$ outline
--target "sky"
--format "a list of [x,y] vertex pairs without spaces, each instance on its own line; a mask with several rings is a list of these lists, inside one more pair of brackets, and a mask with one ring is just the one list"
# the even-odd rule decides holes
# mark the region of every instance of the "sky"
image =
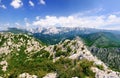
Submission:
[[4,28],[5,27],[18,27],[22,28],[26,27],[26,28],[45,27],[52,27],[56,26],[67,27],[81,27],[94,28],[105,29],[116,30],[120,30],[120,0],[0,0],[0,29]]

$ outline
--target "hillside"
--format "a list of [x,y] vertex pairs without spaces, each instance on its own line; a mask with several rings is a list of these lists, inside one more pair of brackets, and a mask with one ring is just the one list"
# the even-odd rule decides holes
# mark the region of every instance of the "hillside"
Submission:
[[3,33],[0,33],[0,76],[4,78],[27,78],[25,77],[32,78],[42,78],[40,77],[47,78],[73,78],[71,77],[85,78],[89,77],[90,78],[103,78],[104,76],[109,77],[114,76],[112,77],[119,78],[119,72],[115,72],[109,69],[108,68],[104,63],[92,55],[83,42],[80,38],[77,38],[73,40],[66,40],[55,45],[46,46],[42,44],[43,43],[34,38],[24,34]]
[[[29,29],[29,30],[14,28],[10,28],[6,31],[3,32],[9,32],[9,31],[14,33],[17,34],[21,33],[25,34],[23,33],[29,34],[35,38],[43,42],[44,44],[49,45],[55,45],[67,39],[72,40],[77,36],[81,37],[81,38],[87,47],[92,53],[92,54],[100,59],[104,62],[106,63],[106,65],[115,70],[120,71],[120,66],[119,68],[120,63],[119,62],[120,52],[119,47],[120,49],[120,38],[119,31],[104,30],[100,30],[87,28],[81,28],[77,27],[73,28],[61,27],[52,27],[44,28],[40,27],[36,29]],[[103,56],[105,57],[102,57]]]
[[91,46],[102,47],[106,48],[113,47],[120,47],[120,39],[119,41],[120,37],[119,35],[108,32],[98,32],[96,33],[89,34],[83,35],[85,34],[79,36],[82,37],[85,42],[87,46]]
[[99,33],[95,33],[81,36],[91,52],[94,56],[96,56],[104,62],[111,68],[115,70],[120,71],[120,61],[119,63],[120,59],[119,60],[120,56],[120,48],[119,50],[120,46],[120,36],[118,35],[107,32],[101,32]]

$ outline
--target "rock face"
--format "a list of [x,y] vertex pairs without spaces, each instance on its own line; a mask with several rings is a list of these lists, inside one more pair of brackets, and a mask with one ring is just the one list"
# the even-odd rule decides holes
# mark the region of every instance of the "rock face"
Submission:
[[120,48],[100,48],[93,46],[89,48],[89,49],[93,55],[97,56],[97,57],[107,64],[109,67],[114,68],[120,70]]
[[95,72],[96,72],[95,78],[120,78],[120,73],[118,72],[117,72],[110,70],[105,70],[103,71],[97,68],[93,67],[92,66],[92,70]]
[[48,73],[47,75],[42,78],[57,78],[57,73]]
[[7,61],[1,61],[0,64],[2,67],[2,71],[4,71],[4,73],[7,69],[8,64]]
[[35,75],[31,75],[28,73],[22,73],[24,74],[20,74],[18,78],[39,78]]
[[[76,60],[80,61],[84,59],[86,59],[93,62],[94,65],[91,68],[92,71],[95,72],[95,78],[120,78],[120,73],[118,72],[113,71],[106,66],[103,62],[96,57],[92,55],[92,54],[85,45],[82,40],[78,37],[77,38],[73,40],[69,40],[61,41],[59,44],[47,46],[44,46],[39,42],[35,39],[27,35],[20,34],[4,33],[0,33],[0,74],[3,73],[1,76],[2,77],[3,75],[3,78],[12,77],[12,78],[16,77],[21,78],[39,78],[38,74],[43,75],[39,77],[42,78],[40,77],[47,78],[57,78],[58,76],[58,71],[52,66],[56,66],[53,64],[56,64],[56,61],[58,61],[61,57],[65,59]],[[76,66],[72,68],[71,67],[71,71],[75,69],[75,68],[78,65],[74,65]],[[22,69],[21,70],[20,72],[16,72],[18,71],[17,68]],[[79,78],[80,77],[74,76],[71,77],[75,78]],[[63,65],[58,63],[58,66]],[[14,73],[17,74],[19,73],[19,75],[14,75]],[[67,66],[62,66],[65,68],[67,68]],[[25,73],[22,71],[23,69],[25,72]],[[26,67],[23,66],[27,66],[27,70]],[[31,67],[35,67],[36,68],[33,68]],[[46,70],[47,72],[47,73],[45,72]],[[69,60],[68,63],[69,65]],[[11,73],[6,73],[9,72]],[[55,72],[57,73],[52,73]],[[30,74],[33,73],[35,74]],[[52,61],[53,59],[53,63]],[[79,63],[78,61],[77,63]],[[14,68],[15,66],[16,68]],[[37,73],[36,71],[37,69]],[[14,69],[11,69],[12,68]],[[49,70],[50,69],[52,70]],[[32,73],[29,73],[30,72]]]

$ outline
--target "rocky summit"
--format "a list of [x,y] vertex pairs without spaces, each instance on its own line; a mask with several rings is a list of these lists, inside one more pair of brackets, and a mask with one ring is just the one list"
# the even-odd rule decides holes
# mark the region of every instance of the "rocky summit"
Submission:
[[0,78],[120,78],[120,72],[114,71],[107,66],[109,65],[107,65],[91,52],[92,51],[90,48],[90,51],[84,42],[80,37],[77,37],[71,40],[67,39],[58,43],[59,44],[51,45],[46,45],[42,42],[29,35],[23,34],[4,33],[6,32],[2,33],[0,33]]

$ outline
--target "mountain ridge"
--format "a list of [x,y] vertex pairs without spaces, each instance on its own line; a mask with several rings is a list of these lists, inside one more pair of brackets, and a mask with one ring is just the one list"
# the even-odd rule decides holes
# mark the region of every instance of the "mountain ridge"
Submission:
[[[117,78],[119,78],[118,72],[115,72],[109,69],[108,68],[105,64],[92,55],[85,45],[82,40],[78,37],[73,40],[66,40],[62,42],[59,43],[59,44],[47,46],[43,45],[35,39],[24,34],[18,34],[6,33],[2,33],[0,39],[4,37],[5,38],[7,38],[7,42],[6,40],[0,47],[0,50],[3,50],[1,56],[2,56],[1,58],[0,67],[2,67],[1,71],[1,76],[8,78],[17,78],[15,77],[21,78],[30,77],[37,78],[42,77],[49,73],[56,73],[55,76],[56,77],[61,77],[59,78],[68,77],[66,78],[75,77],[87,77],[94,78],[92,77],[100,78],[105,76],[108,77],[113,76]],[[1,48],[5,48],[3,47],[7,47],[9,48],[7,53]],[[75,73],[73,74],[69,74],[74,72],[76,71],[81,73],[79,74]],[[86,67],[86,70],[85,71],[81,70],[81,69],[85,69]],[[17,44],[15,40],[18,39]],[[80,70],[76,70],[79,69],[80,68]],[[10,48],[10,52],[9,50]],[[87,64],[87,68],[86,66]],[[37,65],[37,69],[36,67]],[[11,46],[8,46],[9,45]],[[39,69],[41,70],[38,70]],[[66,71],[63,71],[64,70]],[[36,71],[38,72],[35,72]],[[100,72],[102,73],[99,73]],[[107,73],[108,72],[110,73]]]

